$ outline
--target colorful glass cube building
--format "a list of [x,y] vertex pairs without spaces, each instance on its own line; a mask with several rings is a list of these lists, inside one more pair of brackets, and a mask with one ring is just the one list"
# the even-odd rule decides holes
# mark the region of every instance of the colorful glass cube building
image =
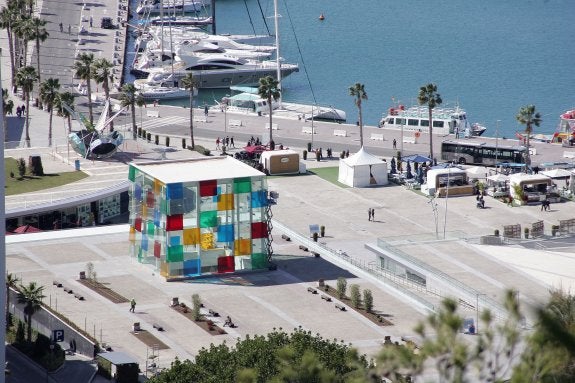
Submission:
[[270,213],[265,175],[249,166],[228,156],[176,161],[131,163],[129,168],[130,192],[130,233],[131,253],[139,262],[152,265],[166,280],[268,268],[271,256]]

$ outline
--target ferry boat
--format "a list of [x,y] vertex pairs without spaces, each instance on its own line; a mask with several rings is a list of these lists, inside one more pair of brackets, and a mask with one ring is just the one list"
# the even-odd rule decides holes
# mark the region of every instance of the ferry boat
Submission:
[[553,136],[553,142],[562,143],[566,146],[571,146],[575,145],[575,109],[566,111],[566,112],[560,115],[560,121],[558,129]]
[[[456,108],[434,108],[432,117],[433,121],[433,132],[440,135],[455,134],[456,136],[463,135],[467,137],[472,136],[480,136],[485,132],[486,128],[478,123],[470,124],[467,119],[466,112],[457,106]],[[415,106],[406,109],[402,104],[397,107],[389,108],[387,115],[380,120],[379,128],[400,129],[407,131],[417,131],[425,133],[429,133],[429,114],[427,106]]]

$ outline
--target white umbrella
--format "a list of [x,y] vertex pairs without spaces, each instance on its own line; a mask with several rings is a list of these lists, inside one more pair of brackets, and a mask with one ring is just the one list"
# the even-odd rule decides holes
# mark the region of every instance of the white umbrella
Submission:
[[503,174],[499,173],[496,174],[488,177],[486,178],[489,180],[495,182],[505,182],[509,180],[509,177]]
[[568,178],[573,174],[569,171],[564,169],[551,169],[553,170],[549,170],[540,172],[542,174],[551,178]]
[[467,174],[470,178],[486,178],[488,172],[487,168],[480,166],[477,166],[466,169],[465,170]]

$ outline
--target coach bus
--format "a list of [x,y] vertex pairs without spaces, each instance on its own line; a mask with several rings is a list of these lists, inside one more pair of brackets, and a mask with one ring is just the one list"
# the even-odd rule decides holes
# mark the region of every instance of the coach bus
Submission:
[[498,163],[524,163],[525,158],[526,147],[522,146],[494,145],[486,143],[463,141],[447,140],[442,142],[441,151],[441,160],[463,164],[469,164],[490,166],[494,166]]

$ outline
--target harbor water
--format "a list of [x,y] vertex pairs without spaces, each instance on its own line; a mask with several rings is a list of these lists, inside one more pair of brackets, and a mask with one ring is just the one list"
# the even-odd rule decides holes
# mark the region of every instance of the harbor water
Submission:
[[[560,113],[575,107],[575,53],[573,49],[575,0],[491,0],[473,1],[441,0],[426,2],[415,0],[365,0],[358,2],[291,0],[278,0],[280,33],[280,54],[286,62],[300,64],[300,71],[282,80],[284,98],[289,101],[330,105],[346,111],[349,123],[357,120],[357,110],[349,93],[349,87],[357,82],[364,84],[368,99],[363,104],[364,123],[375,126],[388,108],[400,103],[408,106],[416,104],[419,87],[430,82],[436,83],[444,105],[453,106],[458,104],[466,110],[470,121],[484,124],[488,129],[486,135],[508,137],[525,128],[514,119],[520,107],[533,103],[542,116],[542,124],[534,133],[552,134],[557,127]],[[260,0],[261,12],[257,0],[233,1],[217,0],[216,5],[217,33],[255,33],[259,34],[274,33],[273,0]],[[200,93],[200,102],[212,102],[230,92],[207,90]],[[497,119],[500,127],[496,133]],[[318,20],[323,13],[324,21]]]

